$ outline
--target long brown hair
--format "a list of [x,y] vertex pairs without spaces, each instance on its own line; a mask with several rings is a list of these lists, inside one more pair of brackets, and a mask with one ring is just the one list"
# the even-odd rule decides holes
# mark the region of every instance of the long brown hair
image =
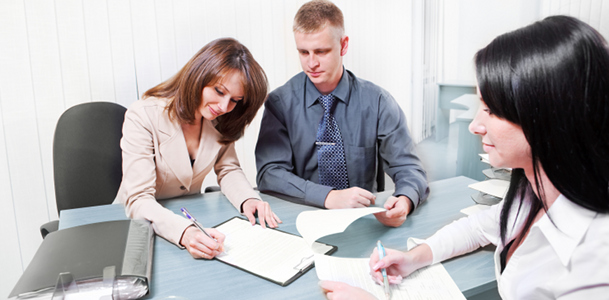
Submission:
[[217,83],[225,76],[235,71],[243,75],[244,99],[238,102],[232,112],[219,116],[215,127],[222,135],[221,143],[225,144],[233,142],[243,136],[246,126],[250,124],[259,109],[265,101],[268,89],[268,82],[265,72],[253,57],[247,48],[236,40],[231,38],[220,38],[209,43],[196,53],[178,73],[166,81],[150,89],[144,93],[143,97],[162,97],[170,99],[167,108],[168,113],[171,118],[175,118],[182,124],[192,124],[195,120],[195,113],[201,105],[203,88]]

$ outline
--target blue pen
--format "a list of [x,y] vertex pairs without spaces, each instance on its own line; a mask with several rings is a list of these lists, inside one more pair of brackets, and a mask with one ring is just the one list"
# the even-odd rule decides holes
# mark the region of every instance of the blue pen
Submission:
[[183,207],[181,210],[182,212],[185,216],[187,218],[200,230],[211,239],[216,240],[207,233],[204,229],[196,220],[187,210],[187,209]]
[[[388,280],[386,270],[385,268],[382,268],[381,271],[384,281],[384,287],[386,298],[386,299],[390,299],[390,293]],[[379,254],[379,260],[382,260],[386,254],[385,250],[380,240],[378,240],[377,245],[377,250]]]

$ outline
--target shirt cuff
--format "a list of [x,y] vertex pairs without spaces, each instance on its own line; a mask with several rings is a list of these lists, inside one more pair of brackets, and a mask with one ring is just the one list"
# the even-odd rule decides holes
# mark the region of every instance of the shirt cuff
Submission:
[[414,189],[410,187],[402,187],[404,188],[396,189],[393,195],[394,197],[405,196],[407,197],[412,201],[413,205],[413,209],[411,212],[415,210],[418,206],[420,203],[420,196],[418,192]]
[[308,181],[305,188],[305,193],[304,204],[308,205],[317,206],[315,207],[325,208],[325,200],[328,194],[333,188],[329,186],[325,186]]

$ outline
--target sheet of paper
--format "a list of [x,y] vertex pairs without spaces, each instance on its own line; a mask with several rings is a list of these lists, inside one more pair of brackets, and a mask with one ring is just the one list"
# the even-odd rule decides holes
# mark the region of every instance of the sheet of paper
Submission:
[[317,210],[305,211],[299,214],[296,220],[296,226],[298,231],[309,246],[318,239],[331,234],[343,232],[351,223],[363,216],[374,213],[385,211],[386,209],[379,207],[366,207],[362,208],[339,209],[325,210]]
[[[391,285],[391,299],[395,300],[404,299],[461,299],[465,298],[448,273],[445,269],[442,264],[436,264],[418,270],[403,280],[401,284],[397,285]],[[376,283],[371,279],[368,258],[342,258],[316,254],[315,259],[316,266],[315,269],[320,280],[326,280],[341,281],[363,289],[373,294],[379,299],[385,299],[384,288]]]
[[[259,275],[282,283],[287,281],[300,271],[312,263],[313,259],[313,251],[303,238],[268,228],[264,229],[259,225],[252,226],[248,221],[238,218],[234,218],[229,221],[215,228],[226,236],[224,244],[225,250],[217,259]],[[315,248],[322,253],[331,250],[329,246],[316,243]]]
[[496,179],[487,180],[468,185],[468,187],[493,196],[495,197],[502,198],[504,197],[509,187],[509,181]]
[[475,205],[465,208],[459,211],[462,213],[469,216],[470,215],[474,214],[487,209],[491,207],[489,205],[475,204]]

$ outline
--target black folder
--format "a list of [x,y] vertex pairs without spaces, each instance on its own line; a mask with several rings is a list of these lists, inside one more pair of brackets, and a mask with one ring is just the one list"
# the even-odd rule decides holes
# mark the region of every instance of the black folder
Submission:
[[10,299],[19,299],[35,296],[52,295],[57,292],[56,288],[60,274],[67,274],[73,281],[72,288],[76,284],[77,292],[99,287],[101,284],[108,283],[108,269],[112,277],[113,295],[120,296],[120,299],[137,299],[147,294],[151,275],[154,232],[149,222],[142,220],[122,220],[89,224],[65,229],[53,232],[46,236],[32,260],[9,295]]

